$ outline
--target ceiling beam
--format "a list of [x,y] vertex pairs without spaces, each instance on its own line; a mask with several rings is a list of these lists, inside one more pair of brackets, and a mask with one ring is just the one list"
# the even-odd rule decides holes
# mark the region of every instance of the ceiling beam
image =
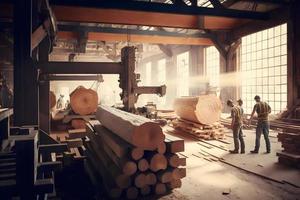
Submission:
[[85,7],[94,8],[99,8],[112,9],[125,10],[145,12],[150,12],[171,14],[192,15],[214,16],[234,18],[237,18],[264,20],[268,19],[268,15],[265,13],[248,11],[244,11],[232,9],[221,9],[223,10],[218,9],[203,7],[186,6],[182,6],[171,4],[150,2],[138,1],[122,1],[118,0],[102,1],[86,0],[82,1],[66,0],[50,0],[50,5],[69,6]]
[[46,74],[119,74],[123,72],[123,67],[121,63],[101,62],[44,62],[40,63],[38,63],[38,67],[41,71],[41,73]]
[[289,18],[290,14],[289,9],[285,8],[280,8],[275,10],[270,13],[271,19],[267,21],[254,22],[250,22],[244,25],[234,29],[228,33],[228,38],[230,42],[233,42],[243,37],[266,29],[271,28],[276,26],[287,22]]
[[108,33],[123,34],[138,35],[159,36],[181,37],[196,38],[208,38],[208,35],[204,33],[200,33],[190,34],[175,32],[166,31],[162,29],[152,30],[132,29],[123,28],[103,27],[78,24],[63,24],[63,23],[58,25],[58,30],[61,31],[75,32],[82,31],[91,32]]
[[[195,12],[197,14],[180,14],[180,10],[177,14],[178,6],[174,9],[175,12],[159,12],[140,11],[121,9],[95,8],[87,7],[72,6],[52,5],[51,7],[55,15],[58,22],[67,22],[90,23],[124,24],[129,25],[138,25],[145,26],[166,27],[183,28],[192,29],[198,29],[199,23],[199,18],[201,18],[201,22],[205,29],[220,30],[230,30],[249,22],[249,19],[242,19],[242,15],[238,15],[234,18],[208,15],[204,12],[199,15]],[[0,4],[0,19],[11,20],[13,13],[13,6],[10,4]],[[216,15],[223,15],[224,11],[212,8],[202,8],[194,6],[184,6],[190,9],[204,9],[210,12],[215,12]],[[265,18],[268,14],[261,13],[257,13]],[[159,6],[171,6],[167,4],[159,4]],[[250,16],[252,12],[246,11]],[[245,11],[237,11],[241,13]],[[136,2],[139,3],[146,3],[144,2]],[[90,3],[90,0],[86,1]],[[2,12],[3,9],[6,12]]]
[[[201,45],[208,46],[213,45],[212,41],[208,38],[204,38],[186,37],[161,36],[153,35],[145,35],[129,34],[109,33],[93,32],[89,32],[88,35],[88,40],[95,41],[117,42],[129,42],[142,43],[161,44],[165,44],[186,45]],[[72,32],[62,31],[57,34],[58,39],[63,39],[70,40],[75,39],[78,37],[76,32]]]

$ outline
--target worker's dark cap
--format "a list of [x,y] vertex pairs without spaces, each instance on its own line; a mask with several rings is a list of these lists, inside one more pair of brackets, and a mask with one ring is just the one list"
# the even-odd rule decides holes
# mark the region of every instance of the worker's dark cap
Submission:
[[233,102],[230,98],[228,101],[227,99],[227,105],[233,104]]
[[243,103],[243,100],[242,99],[238,99],[237,102],[239,102]]
[[256,95],[254,98],[255,100],[260,99],[260,96]]

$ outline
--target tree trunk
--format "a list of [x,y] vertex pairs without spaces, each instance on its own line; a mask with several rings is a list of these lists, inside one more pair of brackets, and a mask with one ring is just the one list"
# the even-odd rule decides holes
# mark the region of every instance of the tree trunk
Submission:
[[125,112],[118,109],[113,108],[104,106],[99,106],[96,114],[96,118],[100,121],[102,125],[125,140],[129,143],[137,147],[142,148],[146,150],[156,150],[159,144],[163,142],[165,138],[161,128],[159,125],[144,117]]
[[221,102],[217,96],[213,95],[202,95],[198,97],[186,97],[176,98],[174,102],[174,108],[175,112],[180,118],[195,122],[196,123],[207,124],[211,124],[217,121],[219,121],[222,109],[222,105]]

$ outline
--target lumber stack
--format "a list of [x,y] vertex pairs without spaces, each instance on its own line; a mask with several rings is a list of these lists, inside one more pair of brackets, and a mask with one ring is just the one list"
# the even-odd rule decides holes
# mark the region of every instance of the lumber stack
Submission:
[[[139,197],[153,194],[160,195],[164,195],[170,190],[181,187],[181,179],[186,176],[186,158],[178,153],[184,151],[184,141],[176,137],[164,134],[158,125],[145,118],[111,108],[103,107],[99,107],[96,118],[101,120],[101,124],[98,120],[90,121],[86,124],[87,134],[87,139],[83,141],[86,148],[87,160],[86,170],[96,184],[101,184],[109,198],[120,198],[135,199]],[[106,113],[107,118],[112,122],[105,121],[99,113],[99,111]],[[136,138],[143,137],[138,143],[133,137],[133,134]]]
[[281,152],[277,152],[278,159],[279,163],[290,166],[299,168],[300,170],[300,134],[295,133],[281,132],[279,133],[278,134],[278,140],[282,143],[283,151]]
[[218,122],[208,125],[201,124],[186,120],[180,119],[176,119],[171,121],[171,126],[176,129],[184,132],[188,134],[189,134],[196,139],[212,140],[217,139],[224,139],[226,131],[226,128],[222,124]]

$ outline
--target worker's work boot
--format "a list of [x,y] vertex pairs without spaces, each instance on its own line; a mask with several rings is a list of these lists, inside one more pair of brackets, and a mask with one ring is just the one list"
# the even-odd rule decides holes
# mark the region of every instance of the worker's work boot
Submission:
[[258,150],[253,150],[251,151],[250,152],[250,153],[255,154],[259,153],[258,152]]
[[238,150],[230,150],[228,151],[232,154],[238,154],[239,153]]
[[241,152],[241,154],[245,154],[245,150],[241,150],[240,154]]

